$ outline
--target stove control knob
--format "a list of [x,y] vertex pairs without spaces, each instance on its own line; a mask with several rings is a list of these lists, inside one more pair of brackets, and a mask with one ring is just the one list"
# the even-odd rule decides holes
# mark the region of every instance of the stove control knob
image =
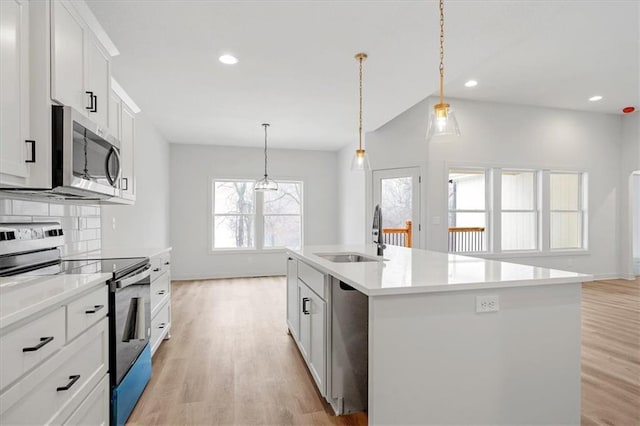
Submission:
[[0,241],[5,241],[6,239],[6,233],[4,232],[0,232]]
[[6,236],[6,240],[15,240],[16,238],[15,232],[13,231],[7,231],[9,232],[5,232]]

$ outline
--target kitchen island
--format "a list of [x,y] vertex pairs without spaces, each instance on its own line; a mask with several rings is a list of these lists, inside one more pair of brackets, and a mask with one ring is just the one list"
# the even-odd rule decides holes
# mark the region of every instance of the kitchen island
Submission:
[[[577,273],[402,247],[388,247],[381,260],[375,256],[375,246],[306,246],[299,250],[290,250],[287,268],[287,307],[289,328],[321,393],[339,414],[366,408],[370,424],[580,424],[580,320],[581,282],[593,280],[591,276]],[[360,262],[351,262],[332,254],[361,254]]]

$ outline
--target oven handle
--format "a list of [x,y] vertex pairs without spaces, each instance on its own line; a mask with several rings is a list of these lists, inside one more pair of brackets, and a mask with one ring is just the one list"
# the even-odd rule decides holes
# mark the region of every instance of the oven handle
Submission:
[[120,289],[136,283],[150,276],[151,272],[151,265],[149,264],[144,267],[143,271],[128,278],[122,280],[116,281],[115,285],[117,289]]

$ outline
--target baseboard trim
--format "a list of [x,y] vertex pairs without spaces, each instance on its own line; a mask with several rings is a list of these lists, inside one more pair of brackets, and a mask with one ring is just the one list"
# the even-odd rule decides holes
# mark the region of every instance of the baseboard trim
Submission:
[[616,280],[620,279],[629,280],[635,280],[636,278],[634,274],[596,274],[592,276],[594,276],[594,280],[598,281],[607,280]]

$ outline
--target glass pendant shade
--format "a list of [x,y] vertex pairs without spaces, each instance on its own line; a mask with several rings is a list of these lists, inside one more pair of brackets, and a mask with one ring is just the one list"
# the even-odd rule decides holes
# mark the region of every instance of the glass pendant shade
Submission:
[[351,171],[368,171],[371,169],[368,157],[364,149],[358,149],[356,151],[351,164]]
[[435,105],[430,114],[426,139],[432,141],[436,142],[440,141],[445,142],[454,140],[460,136],[460,130],[453,110],[448,103],[440,103]]
[[277,191],[278,189],[278,185],[276,181],[269,179],[267,175],[265,174],[263,178],[255,182],[254,187],[254,191]]

